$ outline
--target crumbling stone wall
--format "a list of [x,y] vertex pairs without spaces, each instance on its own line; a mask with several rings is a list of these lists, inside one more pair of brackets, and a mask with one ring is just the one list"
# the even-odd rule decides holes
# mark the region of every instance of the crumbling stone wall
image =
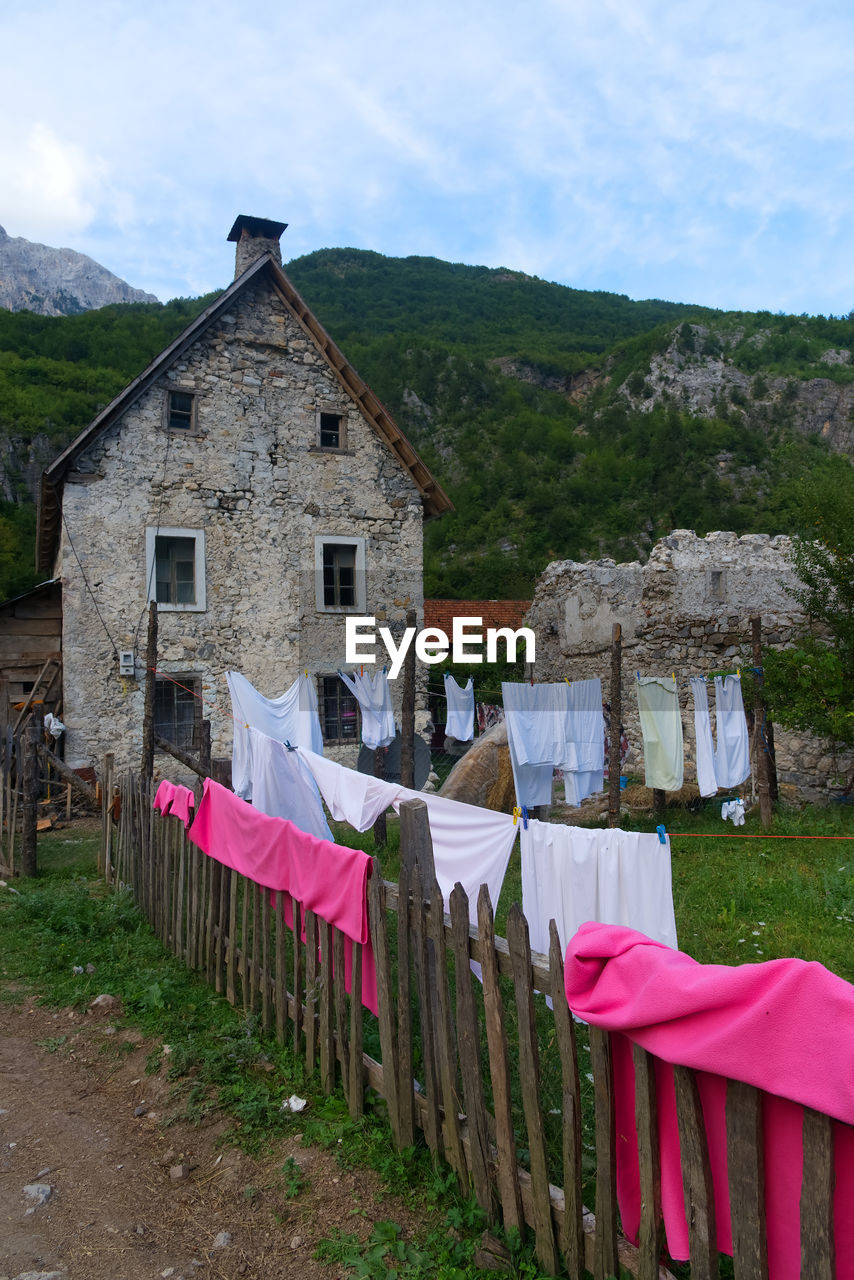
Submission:
[[[537,636],[536,676],[541,681],[601,676],[604,698],[609,698],[611,625],[621,623],[623,651],[623,718],[633,750],[628,769],[643,775],[643,756],[634,685],[635,675],[677,674],[686,753],[685,781],[696,778],[693,706],[688,677],[752,667],[750,618],[761,616],[764,645],[783,646],[808,628],[807,620],[787,589],[796,585],[789,538],[755,534],[740,537],[730,532],[714,532],[701,539],[691,530],[677,530],[654,546],[647,563],[617,564],[610,559],[587,563],[568,561],[550,563],[539,580],[527,621]],[[852,762],[851,756],[834,757],[823,743],[807,735],[787,733],[775,727],[778,774],[782,796],[791,799],[824,799],[835,791]]]
[[[204,714],[212,720],[213,756],[230,756],[232,735],[225,670],[239,669],[268,697],[280,694],[300,672],[334,675],[345,663],[344,615],[317,610],[314,538],[359,537],[365,540],[367,611],[402,629],[407,607],[415,608],[422,626],[422,503],[414,481],[336,381],[328,365],[262,278],[238,294],[234,302],[80,458],[77,473],[65,487],[63,532],[56,571],[63,581],[64,638],[64,720],[68,728],[67,759],[74,766],[93,764],[105,750],[114,750],[118,769],[137,765],[140,756],[147,604],[146,529],[179,528],[205,532],[205,612],[159,612],[159,667],[166,673],[195,673],[204,688]],[[166,429],[164,407],[169,389],[196,393],[195,426],[186,432]],[[345,447],[334,452],[317,448],[318,410],[343,414]],[[115,648],[135,650],[137,678],[120,677]],[[329,753],[354,763],[358,744]],[[158,769],[177,774],[174,760],[158,756]],[[422,709],[415,727],[423,730],[428,716]],[[399,705],[403,680],[392,685]]]

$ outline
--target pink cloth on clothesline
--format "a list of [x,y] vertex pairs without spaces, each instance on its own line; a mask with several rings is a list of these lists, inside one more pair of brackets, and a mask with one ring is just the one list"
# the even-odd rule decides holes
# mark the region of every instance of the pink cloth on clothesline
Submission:
[[740,966],[704,965],[629,928],[585,923],[571,940],[566,951],[565,988],[571,1010],[583,1019],[612,1033],[616,1103],[618,1196],[624,1233],[635,1241],[641,1216],[631,1041],[655,1054],[662,1189],[662,1207],[671,1257],[688,1258],[688,1234],[682,1187],[672,1063],[696,1069],[712,1168],[719,1250],[732,1253],[726,1153],[725,1102],[727,1076],[763,1090],[765,1198],[770,1280],[797,1280],[800,1276],[800,1198],[802,1163],[802,1106],[809,1106],[834,1118],[836,1184],[834,1198],[837,1274],[839,1280],[854,1280],[854,1030],[854,987],[818,964],[790,958]]
[[170,814],[180,818],[186,827],[190,821],[191,813],[195,805],[195,798],[193,792],[188,788],[182,785],[173,783],[164,779],[159,785],[153,801],[153,808],[163,814]]
[[[201,802],[188,836],[205,853],[268,889],[285,892],[345,934],[346,989],[350,990],[353,941],[362,945],[362,1001],[372,1012],[377,1013],[376,975],[368,923],[367,884],[372,861],[367,854],[305,833],[288,820],[263,814],[218,783],[206,778]],[[290,907],[286,903],[286,921],[291,926]]]

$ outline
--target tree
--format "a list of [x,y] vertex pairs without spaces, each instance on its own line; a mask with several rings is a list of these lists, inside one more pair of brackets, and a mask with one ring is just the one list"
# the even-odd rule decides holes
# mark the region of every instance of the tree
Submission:
[[794,563],[801,586],[791,590],[813,625],[814,630],[783,651],[769,651],[765,657],[766,692],[772,717],[783,727],[810,732],[841,745],[854,746],[854,468],[847,458],[834,458],[800,485],[799,498],[801,533],[794,541]]

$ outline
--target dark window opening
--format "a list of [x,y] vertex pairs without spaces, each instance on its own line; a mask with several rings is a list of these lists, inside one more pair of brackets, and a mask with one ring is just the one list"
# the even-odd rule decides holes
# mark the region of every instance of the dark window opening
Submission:
[[155,540],[155,598],[158,603],[169,604],[196,604],[195,566],[196,550],[195,538],[189,537],[157,536]]
[[190,393],[171,391],[168,397],[168,424],[171,429],[188,429],[192,426],[193,418],[193,404],[194,396]]
[[358,742],[360,734],[360,726],[358,704],[355,698],[337,676],[319,676],[319,708],[323,738],[325,742],[334,741],[349,741]]
[[21,687],[23,693],[26,694],[31,693],[35,686],[35,681],[23,681]]
[[343,431],[341,415],[328,412],[319,412],[319,443],[321,448],[343,448]]
[[176,747],[191,751],[198,749],[202,707],[201,698],[200,680],[192,675],[178,674],[170,679],[157,677],[155,681],[155,696],[154,721],[155,733]]
[[356,602],[356,547],[351,545],[326,543],[323,547],[323,597],[325,606],[353,607]]

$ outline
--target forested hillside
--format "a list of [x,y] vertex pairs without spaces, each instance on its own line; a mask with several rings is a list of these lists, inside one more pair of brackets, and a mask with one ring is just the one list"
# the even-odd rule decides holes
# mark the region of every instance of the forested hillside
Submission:
[[[357,250],[325,250],[293,261],[285,268],[306,301],[399,422],[452,498],[457,510],[427,527],[425,591],[430,595],[481,598],[527,596],[537,573],[552,558],[643,557],[652,540],[673,528],[790,531],[795,517],[794,488],[803,473],[846,465],[854,403],[854,324],[852,320],[717,313],[694,306],[573,290],[510,271],[463,266],[426,258],[392,259]],[[118,307],[58,319],[0,312],[0,440],[4,502],[0,503],[0,590],[6,596],[31,584],[32,498],[40,468],[211,299]]]

